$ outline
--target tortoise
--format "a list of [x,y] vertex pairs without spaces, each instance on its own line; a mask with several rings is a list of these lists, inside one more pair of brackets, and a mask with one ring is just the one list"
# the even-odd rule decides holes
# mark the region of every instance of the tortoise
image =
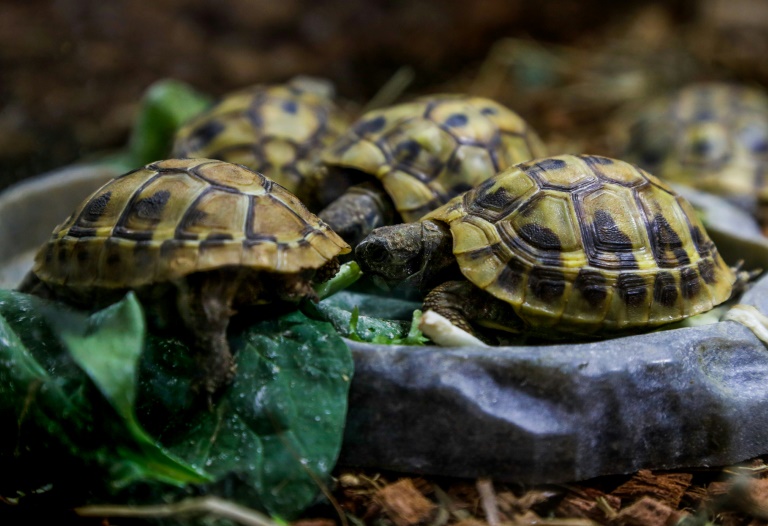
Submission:
[[768,169],[768,96],[758,89],[736,84],[707,82],[688,85],[669,95],[655,99],[639,110],[630,120],[624,157],[666,180],[724,196],[750,212],[755,212],[757,195],[768,191],[768,181],[765,176]]
[[33,268],[20,285],[18,290],[64,301],[81,308],[98,308],[117,301],[132,289],[161,326],[178,329],[198,358],[202,375],[196,384],[212,394],[232,379],[234,362],[225,336],[231,316],[239,310],[267,305],[262,310],[290,306],[305,297],[314,297],[313,284],[329,279],[339,270],[338,256],[351,250],[329,227],[308,211],[296,197],[266,177],[238,165],[210,159],[173,159],[155,162],[111,180],[82,202],[38,251]]
[[177,131],[171,155],[177,158],[212,158],[243,165],[264,174],[303,199],[312,197],[300,195],[304,189],[302,183],[318,162],[320,151],[346,130],[349,118],[333,101],[333,86],[326,80],[302,76],[295,78],[284,84],[254,86],[229,94],[208,110],[190,120]]
[[433,310],[458,327],[476,335],[473,325],[550,338],[594,337],[633,332],[676,321],[708,310],[729,298],[737,283],[737,271],[726,265],[689,203],[659,179],[627,162],[594,155],[564,155],[521,163],[504,171],[414,222],[377,228],[355,248],[355,256],[363,271],[390,285],[405,283],[426,292],[424,311]]
[[544,146],[537,134],[519,115],[491,99],[455,94],[442,94],[367,112],[343,135],[321,154],[321,168],[315,175],[316,193],[322,204],[329,205],[317,214],[349,243],[354,245],[375,227],[403,221],[413,221],[507,167],[519,162],[544,155]]

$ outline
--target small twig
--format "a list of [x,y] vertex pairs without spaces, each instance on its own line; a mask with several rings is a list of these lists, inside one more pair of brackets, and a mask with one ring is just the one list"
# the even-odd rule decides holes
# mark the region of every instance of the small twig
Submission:
[[602,496],[595,498],[596,505],[605,515],[608,520],[612,520],[617,516],[618,512],[612,508],[608,501]]
[[478,478],[476,482],[476,487],[481,500],[481,504],[484,511],[487,523],[491,526],[499,526],[500,522],[500,518],[496,496],[491,479],[487,478]]
[[85,517],[118,517],[141,518],[159,518],[195,514],[211,514],[221,518],[225,518],[246,526],[279,526],[279,524],[267,516],[257,511],[217,497],[209,496],[197,498],[188,499],[175,503],[158,505],[138,506],[110,505],[93,505],[76,508],[75,512],[79,515]]

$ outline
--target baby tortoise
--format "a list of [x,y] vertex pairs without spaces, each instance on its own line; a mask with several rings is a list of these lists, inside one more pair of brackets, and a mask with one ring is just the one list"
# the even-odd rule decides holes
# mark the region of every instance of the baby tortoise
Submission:
[[333,103],[333,88],[329,82],[311,77],[297,77],[282,85],[257,85],[225,96],[219,103],[182,126],[176,135],[171,157],[210,158],[240,164],[262,173],[304,200],[312,196],[300,194],[306,189],[302,183],[315,168],[321,151],[346,130],[348,123],[347,116]]
[[[757,195],[768,201],[768,181],[765,176],[768,169],[768,96],[760,90],[739,85],[722,83],[698,83],[687,86],[668,96],[652,101],[635,115],[629,127],[625,157],[663,179],[724,196],[751,212],[755,212]],[[766,216],[761,222],[765,226],[768,222]]]
[[406,221],[414,221],[505,168],[519,162],[544,155],[544,146],[538,136],[519,115],[490,99],[460,95],[435,95],[367,113],[330,147],[322,153],[322,167],[317,176],[317,194],[321,202],[329,205],[317,215],[325,221],[343,238],[353,246],[376,227]]
[[232,378],[234,364],[225,333],[231,316],[243,308],[291,304],[315,294],[311,285],[327,280],[339,270],[337,255],[351,251],[347,244],[302,205],[297,198],[266,177],[237,165],[209,159],[162,160],[115,178],[93,193],[56,229],[37,254],[33,268],[18,290],[65,301],[82,308],[97,308],[118,301],[127,291],[133,290],[162,326],[180,325],[178,332],[196,352],[203,378],[198,380],[209,393],[214,393]]
[[669,323],[706,311],[729,298],[737,280],[736,272],[725,264],[688,202],[655,177],[626,162],[595,156],[562,155],[518,164],[479,185],[416,222],[379,228],[358,245],[355,256],[363,270],[390,284],[406,282],[427,292],[423,309],[436,311],[460,328],[474,334],[472,324],[514,332],[527,332],[550,338],[625,333]]

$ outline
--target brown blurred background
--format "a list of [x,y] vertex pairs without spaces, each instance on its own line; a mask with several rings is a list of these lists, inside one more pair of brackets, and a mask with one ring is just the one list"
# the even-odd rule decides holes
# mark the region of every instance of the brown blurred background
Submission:
[[281,81],[299,73],[330,77],[341,96],[363,104],[402,66],[411,66],[416,75],[405,96],[431,91],[464,90],[497,97],[527,117],[550,142],[605,150],[610,146],[595,128],[596,118],[626,103],[691,80],[714,78],[734,79],[764,86],[768,85],[768,3],[764,0],[672,0],[668,2],[591,0],[536,1],[524,0],[61,0],[0,0],[0,189],[19,179],[125,144],[143,90],[155,80],[172,76],[215,96],[251,83]]

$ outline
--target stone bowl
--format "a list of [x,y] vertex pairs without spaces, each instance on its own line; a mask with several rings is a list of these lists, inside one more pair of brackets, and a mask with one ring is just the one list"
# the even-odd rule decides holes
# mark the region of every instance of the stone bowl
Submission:
[[[374,345],[348,341],[355,361],[346,431],[340,461],[344,465],[463,477],[485,476],[524,483],[564,483],[602,475],[630,473],[638,470],[726,465],[768,453],[768,350],[749,329],[731,320],[589,343],[487,348],[449,348]],[[0,193],[0,287],[14,288],[29,268],[36,249],[81,200],[117,173],[109,167],[72,166],[22,182]],[[750,217],[719,198],[680,189],[707,217],[717,219],[708,230],[729,263],[744,259],[749,268],[768,267],[768,244]],[[763,278],[740,300],[768,314],[768,278]]]

